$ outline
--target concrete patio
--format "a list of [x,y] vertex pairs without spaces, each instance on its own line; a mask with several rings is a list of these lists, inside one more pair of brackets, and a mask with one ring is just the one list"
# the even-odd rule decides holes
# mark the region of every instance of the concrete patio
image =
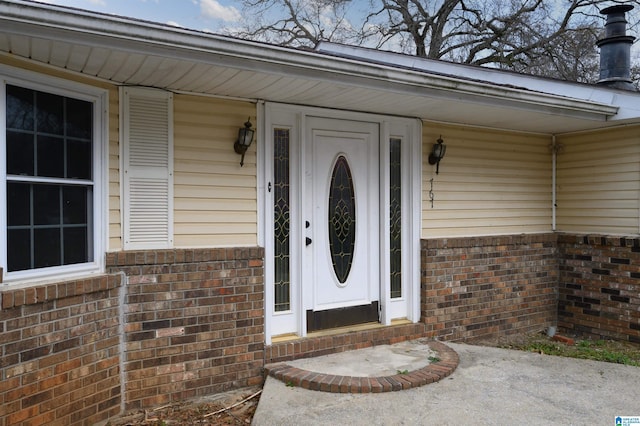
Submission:
[[[614,425],[616,416],[640,416],[640,368],[594,361],[572,359],[511,350],[462,344],[446,343],[459,355],[459,365],[453,374],[437,382],[414,388],[394,392],[357,394],[321,392],[290,386],[272,377],[267,378],[258,408],[253,419],[253,425],[325,425],[329,424],[374,425],[500,425],[508,424],[545,425],[555,424],[576,425]],[[320,371],[327,366],[335,365],[339,356],[340,374],[362,375],[363,351],[352,351],[311,361],[301,360],[286,364],[311,371]],[[402,368],[397,359],[386,366],[376,362],[376,368],[391,371]],[[370,372],[374,376],[380,375],[380,370]],[[389,350],[380,346],[379,350]]]

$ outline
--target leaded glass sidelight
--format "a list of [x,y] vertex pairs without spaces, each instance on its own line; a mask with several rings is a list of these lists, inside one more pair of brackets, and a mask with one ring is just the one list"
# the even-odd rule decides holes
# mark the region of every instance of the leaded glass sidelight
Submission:
[[390,274],[391,290],[390,294],[391,298],[397,298],[402,297],[402,254],[401,250],[402,244],[402,210],[401,163],[401,139],[392,138],[390,141],[390,203],[390,231]]
[[330,183],[328,222],[330,250],[334,271],[340,283],[345,283],[348,277],[353,262],[356,233],[356,216],[355,195],[352,175],[347,160],[344,156],[339,156],[334,167]]
[[290,201],[289,156],[290,134],[289,129],[274,129],[274,136],[274,253],[275,274],[274,279],[274,309],[277,312],[290,310]]

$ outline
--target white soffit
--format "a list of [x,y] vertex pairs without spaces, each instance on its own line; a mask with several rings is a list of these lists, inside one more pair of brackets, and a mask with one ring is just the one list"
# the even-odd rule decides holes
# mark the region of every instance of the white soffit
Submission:
[[[423,69],[415,65],[418,58],[381,52],[379,56],[361,57],[364,50],[346,52],[336,50],[338,45],[323,45],[324,53],[285,48],[135,20],[25,1],[0,1],[0,52],[112,82],[119,85],[136,85],[163,88],[171,91],[288,103],[414,117],[430,120],[543,133],[560,133],[599,128],[617,124],[616,119],[634,120],[640,117],[640,111],[626,111],[622,117],[616,102],[631,97],[637,105],[638,95],[587,86],[594,92],[592,97],[578,97],[568,90],[574,85],[554,81],[553,92],[548,93],[521,85],[498,84],[485,76],[501,79],[513,74],[481,69],[475,79],[459,73],[457,69]],[[414,63],[410,65],[390,62],[386,55]],[[457,65],[430,61],[440,67]],[[526,81],[538,79],[518,75]]]

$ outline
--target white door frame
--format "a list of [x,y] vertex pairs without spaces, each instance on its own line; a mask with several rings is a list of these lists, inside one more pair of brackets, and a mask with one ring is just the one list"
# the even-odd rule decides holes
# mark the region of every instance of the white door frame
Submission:
[[[305,200],[305,145],[301,139],[307,135],[307,117],[316,117],[375,123],[379,124],[380,146],[380,190],[379,197],[381,209],[380,214],[380,311],[380,323],[389,326],[394,319],[405,319],[415,323],[420,320],[420,245],[422,158],[420,120],[272,103],[266,103],[258,109],[261,128],[258,135],[259,169],[258,173],[259,229],[259,240],[265,249],[265,344],[270,344],[274,336],[285,335],[306,336],[305,291],[303,284],[304,215],[301,200]],[[290,309],[276,313],[274,306],[274,248],[273,165],[274,129],[283,129],[289,134],[290,206]],[[402,270],[402,297],[391,300],[389,272],[390,268],[388,227],[389,221],[389,142],[391,138],[401,139],[402,148],[402,249],[403,253]]]

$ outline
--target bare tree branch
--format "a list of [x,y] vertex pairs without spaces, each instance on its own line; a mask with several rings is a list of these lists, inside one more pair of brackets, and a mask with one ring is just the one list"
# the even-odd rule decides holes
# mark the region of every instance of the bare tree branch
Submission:
[[[371,47],[414,54],[418,56],[493,67],[578,81],[595,81],[597,70],[597,49],[595,43],[605,20],[598,10],[617,2],[640,6],[640,0],[625,1],[617,0],[493,0],[489,2],[485,0],[369,0],[368,10],[357,10],[358,2],[347,0],[242,0],[245,16],[253,16],[241,29],[228,30],[231,35],[295,47],[312,47],[324,40]],[[640,21],[635,17],[630,24],[631,30],[640,27]],[[634,11],[640,15],[640,7]]]

